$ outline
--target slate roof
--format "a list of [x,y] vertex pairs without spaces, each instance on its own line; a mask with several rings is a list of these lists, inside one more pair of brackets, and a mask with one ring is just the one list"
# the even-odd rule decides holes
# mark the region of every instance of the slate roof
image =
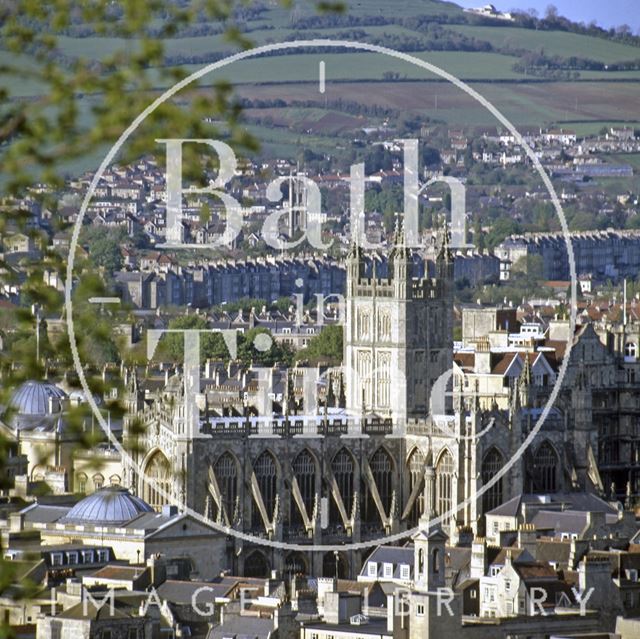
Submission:
[[274,625],[274,620],[270,619],[247,616],[233,616],[226,618],[224,623],[212,628],[207,636],[207,639],[266,639],[275,630]]
[[522,494],[514,497],[485,514],[489,515],[508,516],[515,517],[519,515],[522,503],[537,504],[544,510],[554,510],[563,507],[567,510],[587,512],[603,512],[617,515],[617,509],[612,505],[591,493],[559,493],[557,494],[544,495]]

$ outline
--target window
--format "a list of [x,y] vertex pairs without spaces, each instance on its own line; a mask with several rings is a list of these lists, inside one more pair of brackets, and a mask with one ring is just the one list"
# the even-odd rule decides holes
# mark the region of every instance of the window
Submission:
[[477,600],[477,590],[473,589],[471,590],[470,591],[470,598],[475,600],[476,598]]
[[[409,458],[408,464],[410,483],[410,494],[412,494],[418,484],[422,487],[424,476],[425,461],[423,453],[418,449],[415,449]],[[414,502],[410,516],[410,522],[412,526],[416,526],[420,516],[424,510],[424,498],[422,489]]]
[[416,608],[416,612],[417,616],[421,617],[424,616],[425,612],[425,609],[423,604],[417,604]]
[[367,567],[367,573],[369,577],[377,577],[377,562],[373,562],[369,561]]
[[637,356],[637,345],[633,342],[626,342],[624,349],[624,353],[625,359],[629,358],[630,359],[635,359]]
[[392,578],[393,576],[393,564],[389,563],[384,563],[383,566],[383,574],[385,578]]
[[94,559],[94,554],[93,550],[83,550],[82,553],[82,559],[83,563],[93,563]]
[[97,553],[98,558],[98,562],[107,562],[109,559],[109,554],[108,550],[98,550]]
[[86,493],[87,478],[86,474],[82,473],[81,473],[77,475],[77,492],[82,493]]
[[[269,452],[265,451],[259,456],[254,465],[254,471],[258,486],[268,518],[272,520],[275,506],[277,490],[277,470],[274,458]],[[257,528],[264,525],[258,506],[254,502],[253,509],[253,526]]]
[[63,565],[63,554],[61,553],[52,553],[51,556],[51,562],[52,566],[59,566]]
[[443,515],[452,509],[452,493],[454,469],[454,464],[452,456],[448,451],[444,451],[437,464],[435,473],[436,477],[436,493],[437,511],[439,515]]
[[[354,484],[354,464],[353,459],[349,452],[343,447],[335,456],[331,464],[331,468],[338,486],[338,490],[347,513],[351,512],[353,498]],[[334,500],[332,498],[330,518],[333,523],[342,524],[342,520]]]
[[543,493],[555,492],[557,489],[557,469],[559,465],[558,458],[552,446],[548,441],[544,441],[539,447],[534,456],[532,472],[532,482],[533,492],[538,494]]
[[146,465],[144,472],[145,476],[152,480],[143,484],[143,499],[156,510],[159,511],[168,501],[167,495],[171,494],[173,485],[171,465],[166,456],[158,450],[151,458]]
[[70,564],[77,564],[78,562],[78,553],[74,551],[70,552],[67,552],[67,562]]
[[441,557],[441,553],[440,549],[436,548],[432,550],[432,572],[437,575],[440,571]]
[[104,483],[104,478],[101,474],[97,474],[95,475],[94,475],[92,479],[93,479],[94,488],[95,490],[99,490],[103,487]]
[[511,582],[508,578],[504,583],[505,585],[505,589],[507,592],[511,590]]
[[[496,448],[492,447],[483,458],[481,476],[483,485],[488,484],[504,466],[504,459],[502,455]],[[483,510],[485,513],[495,508],[501,504],[503,500],[503,478],[501,478],[486,491],[483,495]]]
[[[390,511],[392,496],[392,462],[390,456],[383,448],[379,448],[370,460],[369,464],[385,515]],[[380,515],[371,491],[369,490],[367,481],[363,481],[363,486],[367,496],[364,506],[363,520],[371,524],[380,524]]]
[[[315,499],[316,466],[311,455],[307,450],[303,450],[295,459],[292,466],[293,473],[296,479],[302,500],[308,516],[310,517],[313,510]],[[300,511],[295,499],[291,499],[291,524],[302,525],[303,521]]]
[[401,579],[409,579],[410,577],[410,569],[409,565],[403,564],[400,567],[400,575]]
[[220,491],[225,511],[230,523],[232,522],[235,514],[236,499],[237,491],[237,466],[234,458],[229,452],[225,452],[217,461],[214,468],[214,472]]

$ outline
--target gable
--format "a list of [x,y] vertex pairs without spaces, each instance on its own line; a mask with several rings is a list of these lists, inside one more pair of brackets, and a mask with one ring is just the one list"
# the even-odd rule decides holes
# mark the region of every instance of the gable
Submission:
[[151,531],[145,538],[150,540],[154,540],[182,538],[186,540],[191,537],[210,536],[225,536],[220,532],[210,526],[205,525],[189,515],[182,515],[171,520],[154,531]]

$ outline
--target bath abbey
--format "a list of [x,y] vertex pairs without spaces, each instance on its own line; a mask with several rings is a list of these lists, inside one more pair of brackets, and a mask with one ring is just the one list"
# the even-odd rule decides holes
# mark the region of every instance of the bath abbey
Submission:
[[[347,257],[343,367],[248,368],[234,362],[205,361],[196,398],[198,418],[191,426],[185,408],[185,375],[169,368],[152,385],[135,370],[125,371],[127,416],[123,434],[124,445],[134,453],[123,461],[121,483],[157,510],[167,502],[191,509],[212,521],[251,537],[227,536],[227,562],[235,574],[261,576],[271,571],[347,577],[357,574],[369,549],[346,552],[281,551],[260,543],[261,539],[309,547],[383,541],[385,536],[413,530],[421,516],[436,517],[453,544],[461,536],[485,533],[483,514],[520,495],[589,492],[630,499],[638,490],[639,477],[629,470],[631,457],[638,454],[637,444],[628,439],[626,448],[614,434],[624,430],[635,434],[639,408],[630,384],[636,360],[616,354],[629,340],[608,327],[609,343],[604,343],[592,323],[585,322],[570,336],[568,320],[554,319],[544,331],[516,318],[515,309],[464,309],[462,341],[453,341],[452,256],[445,233],[430,264],[422,263],[405,246],[402,230],[398,230],[384,269],[355,245]],[[557,399],[535,436],[531,436],[554,386],[568,339],[573,343],[568,370]],[[629,385],[617,383],[621,374],[628,375]],[[505,474],[493,479],[513,459]]]

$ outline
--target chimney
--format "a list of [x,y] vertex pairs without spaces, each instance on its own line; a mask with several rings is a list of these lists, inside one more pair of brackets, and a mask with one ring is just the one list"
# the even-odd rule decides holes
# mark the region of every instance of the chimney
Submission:
[[522,524],[519,528],[517,538],[517,544],[519,548],[528,551],[535,560],[537,557],[537,534],[534,525],[529,523],[530,524]]
[[[394,634],[395,618],[395,607],[396,605],[393,594],[387,594],[387,632],[393,635]],[[398,597],[400,594],[398,591]]]
[[475,372],[481,374],[487,374],[491,372],[491,359],[490,344],[487,337],[482,337],[476,342],[475,365]]
[[478,537],[473,540],[471,548],[470,578],[474,579],[478,579],[485,576],[488,568],[488,560],[486,544],[486,538]]
[[458,528],[458,540],[457,547],[471,547],[473,542],[474,536],[473,529],[469,526],[462,526]]
[[150,577],[151,583],[154,587],[159,585],[166,580],[166,560],[161,554],[153,554],[147,560],[147,565],[150,570]]
[[587,522],[586,530],[582,533],[586,536],[591,537],[594,535],[599,535],[605,531],[606,525],[606,516],[604,512],[590,512],[586,512]]

